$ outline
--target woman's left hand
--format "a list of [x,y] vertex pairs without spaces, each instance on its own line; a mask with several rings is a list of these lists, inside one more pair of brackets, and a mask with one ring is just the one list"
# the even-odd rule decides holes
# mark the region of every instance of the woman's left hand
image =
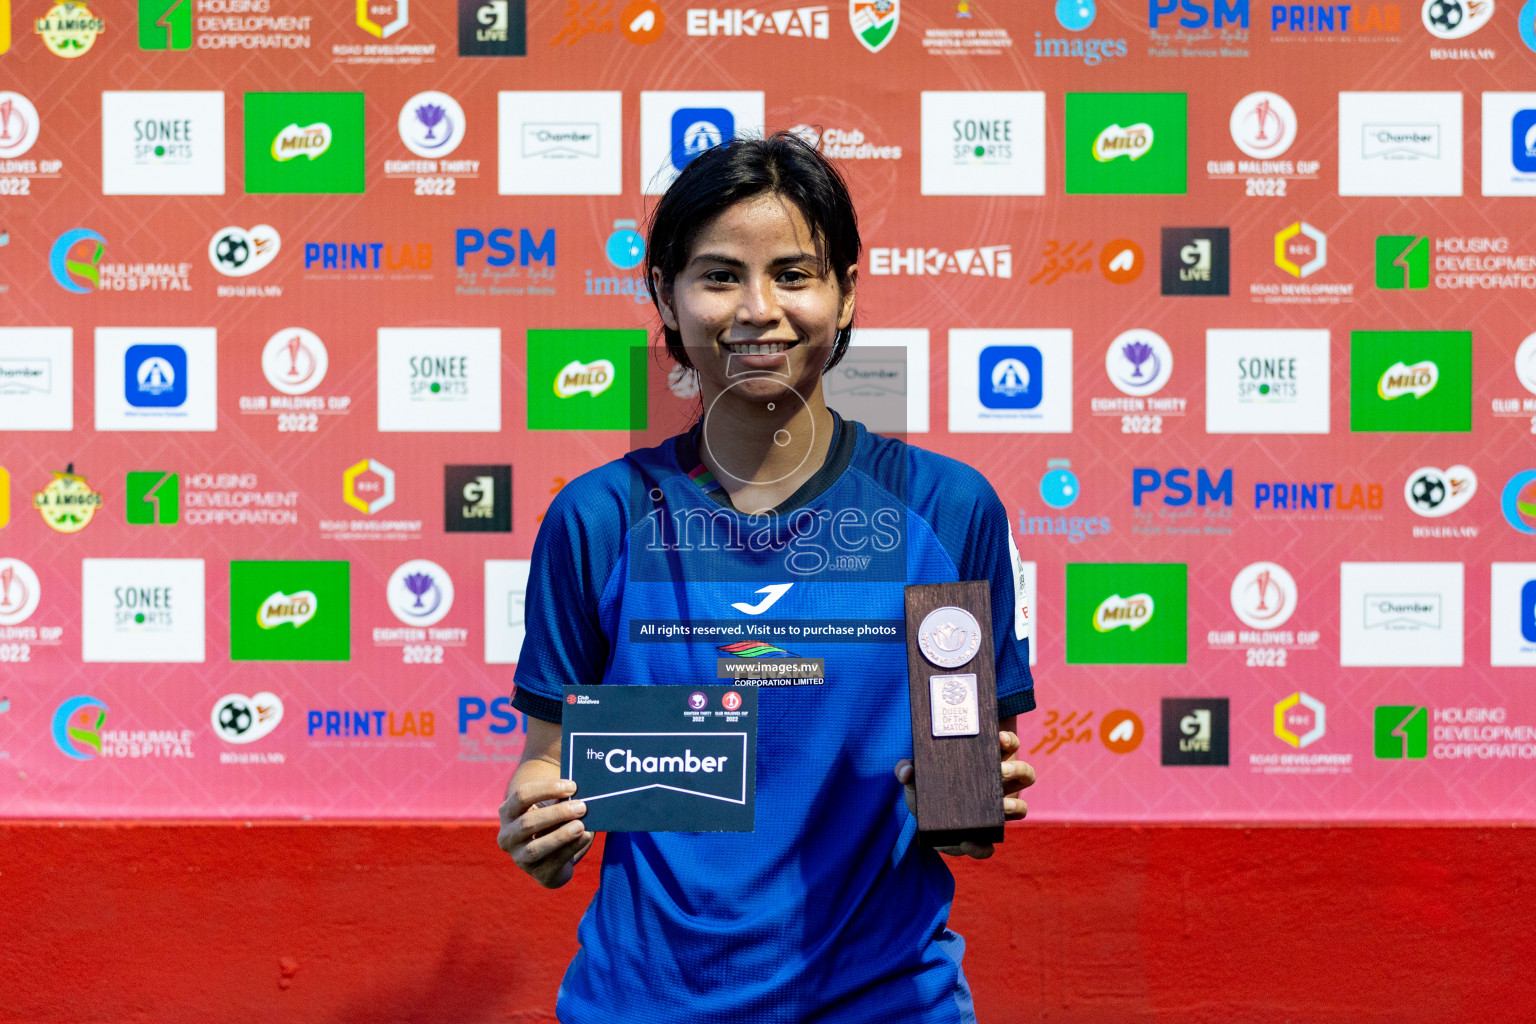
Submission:
[[[1003,807],[1005,820],[1021,820],[1027,815],[1027,803],[1015,795],[1035,782],[1036,774],[1032,765],[1013,759],[1021,745],[1016,733],[1009,731],[999,731],[1000,765],[1003,793]],[[896,778],[904,787],[904,794],[909,811],[916,813],[915,770],[911,759],[902,759],[895,767]],[[958,846],[938,847],[938,852],[953,856],[966,856],[977,859],[989,858],[994,852],[994,844],[967,842]]]

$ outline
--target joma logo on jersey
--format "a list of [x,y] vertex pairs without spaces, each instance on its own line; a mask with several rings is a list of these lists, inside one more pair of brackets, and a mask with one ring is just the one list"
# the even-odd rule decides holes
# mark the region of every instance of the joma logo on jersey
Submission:
[[298,629],[314,617],[318,604],[316,595],[311,591],[301,591],[290,595],[278,590],[262,602],[257,614],[257,621],[262,629],[271,629],[288,623]]
[[1152,619],[1155,608],[1152,596],[1146,592],[1126,597],[1114,593],[1103,600],[1095,610],[1093,623],[1095,631],[1104,632],[1126,626],[1133,632],[1148,624]]
[[1439,379],[1438,365],[1432,361],[1426,360],[1409,366],[1401,362],[1395,363],[1384,372],[1378,385],[1378,394],[1382,398],[1389,401],[1411,394],[1418,398],[1422,398],[1434,389]]

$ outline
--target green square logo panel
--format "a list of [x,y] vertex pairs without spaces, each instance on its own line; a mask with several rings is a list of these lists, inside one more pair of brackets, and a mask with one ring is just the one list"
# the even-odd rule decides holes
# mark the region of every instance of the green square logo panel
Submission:
[[179,474],[167,472],[128,472],[126,479],[125,511],[127,523],[137,525],[163,525],[176,524],[179,520]]
[[1066,662],[1070,664],[1183,664],[1187,662],[1187,565],[1172,563],[1069,563],[1066,568]]
[[253,194],[318,193],[332,194],[363,193],[365,184],[364,145],[364,94],[360,92],[245,93],[245,192]]
[[648,412],[646,382],[649,354],[647,331],[640,329],[580,330],[529,330],[527,336],[527,412],[529,429],[637,430],[646,429]]
[[1070,194],[1184,194],[1187,190],[1187,98],[1185,93],[1068,93],[1065,97],[1065,193]]
[[232,561],[230,567],[230,653],[232,661],[347,661],[350,657],[350,611],[349,562],[342,561]]
[[1358,331],[1351,334],[1350,375],[1350,430],[1360,432],[1467,432],[1471,430],[1472,375],[1472,336],[1470,331]]

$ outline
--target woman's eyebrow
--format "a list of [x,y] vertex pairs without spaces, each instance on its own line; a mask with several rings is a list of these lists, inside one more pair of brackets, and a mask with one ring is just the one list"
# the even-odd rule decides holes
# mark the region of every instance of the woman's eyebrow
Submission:
[[[705,252],[694,255],[689,264],[704,263],[714,263],[734,269],[744,269],[747,265],[744,261],[723,254]],[[818,263],[818,257],[811,253],[802,252],[778,257],[769,262],[769,268],[777,268],[809,262]]]

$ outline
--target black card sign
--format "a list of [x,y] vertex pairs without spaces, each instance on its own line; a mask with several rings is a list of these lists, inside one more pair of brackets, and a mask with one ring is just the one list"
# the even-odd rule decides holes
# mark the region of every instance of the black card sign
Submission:
[[577,782],[576,798],[586,802],[585,824],[590,831],[754,831],[757,694],[756,687],[698,686],[629,686],[565,687],[562,736],[562,775]]

